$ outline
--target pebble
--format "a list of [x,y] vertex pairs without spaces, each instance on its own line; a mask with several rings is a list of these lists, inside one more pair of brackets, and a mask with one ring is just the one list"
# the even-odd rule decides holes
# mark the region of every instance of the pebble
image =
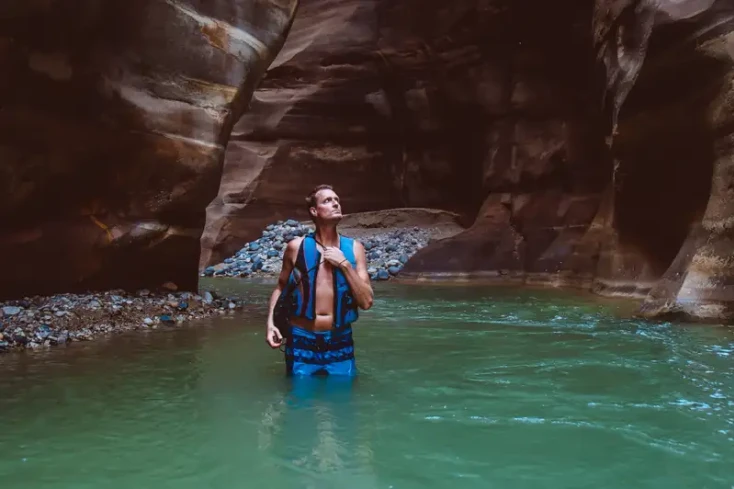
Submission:
[[20,307],[12,306],[6,306],[2,308],[3,317],[16,316],[14,315],[20,314],[22,310]]
[[[265,227],[260,238],[246,244],[232,256],[224,259],[222,263],[208,267],[200,274],[204,277],[276,277],[280,272],[283,255],[286,248],[285,244],[297,237],[305,235],[313,231],[313,225],[307,225],[291,219],[270,224]],[[369,236],[359,238],[366,250],[368,271],[371,280],[384,281],[398,276],[403,267],[416,252],[427,245],[431,237],[429,231],[416,227],[384,232],[376,232]]]
[[95,336],[139,329],[155,328],[160,324],[180,324],[189,320],[232,312],[242,307],[242,301],[234,297],[220,297],[209,291],[198,294],[174,291],[170,284],[157,294],[144,289],[134,294],[118,290],[85,295],[73,294],[27,297],[0,303],[0,353],[16,350],[38,349],[78,341],[92,341]]

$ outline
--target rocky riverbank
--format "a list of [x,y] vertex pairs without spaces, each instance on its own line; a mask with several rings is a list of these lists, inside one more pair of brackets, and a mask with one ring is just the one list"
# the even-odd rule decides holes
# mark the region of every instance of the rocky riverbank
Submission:
[[[147,330],[177,325],[190,320],[230,313],[243,307],[238,298],[218,297],[213,292],[204,292],[200,295],[187,292],[178,292],[173,284],[165,284],[161,291],[142,290],[134,293],[118,290],[89,294],[66,294],[30,297],[0,303],[0,353],[16,350],[36,350],[78,341],[91,341],[97,336],[135,330]],[[405,264],[412,255],[432,241],[454,235],[463,230],[455,214],[431,209],[393,209],[347,215],[340,225],[340,232],[363,242],[367,253],[368,270],[372,280],[383,281],[397,277]],[[206,268],[201,275],[208,277],[275,277],[279,272],[286,244],[293,239],[313,231],[313,224],[290,219],[275,222],[267,226],[260,237],[250,242],[222,263]]]
[[[446,212],[427,209],[400,209],[388,211],[364,213],[346,216],[339,231],[348,236],[359,239],[365,248],[368,262],[368,273],[373,281],[385,281],[397,277],[404,265],[413,254],[433,240],[458,233],[462,228],[456,223],[457,216]],[[227,258],[221,263],[206,267],[200,275],[206,277],[276,277],[280,271],[282,258],[288,242],[300,236],[304,236],[314,230],[313,224],[292,219],[276,221],[266,226],[260,237],[247,243],[231,257]]]
[[89,341],[100,335],[111,334],[127,331],[153,329],[165,326],[174,326],[189,320],[229,313],[241,308],[241,302],[235,298],[221,298],[207,291],[201,295],[184,292],[152,292],[143,290],[136,293],[127,293],[123,291],[112,291],[86,295],[66,294],[44,297],[38,296],[0,303],[0,353],[17,350],[45,348],[77,341]]

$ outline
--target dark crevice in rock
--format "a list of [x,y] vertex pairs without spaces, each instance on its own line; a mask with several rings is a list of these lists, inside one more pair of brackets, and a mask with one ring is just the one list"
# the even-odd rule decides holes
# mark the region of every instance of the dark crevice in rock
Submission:
[[[640,173],[655,165],[662,167],[655,176],[645,177],[664,187],[670,193],[659,197],[661,201],[654,220],[650,219],[645,230],[639,224],[627,237],[645,241],[646,259],[652,262],[653,251],[660,264],[655,268],[664,272],[645,299],[640,312],[643,317],[709,321],[732,321],[734,294],[727,283],[734,274],[731,262],[733,240],[729,222],[732,214],[731,197],[726,188],[732,178],[730,167],[732,148],[727,142],[732,135],[723,128],[731,127],[734,71],[734,56],[721,33],[730,33],[733,26],[730,21],[734,6],[731,2],[716,2],[711,6],[684,20],[659,26],[651,39],[648,60],[628,101],[626,120],[622,122],[615,146],[634,170]],[[643,216],[626,218],[628,227]]]
[[720,82],[711,84],[708,80],[720,79],[726,68],[719,61],[701,56],[690,45],[687,49],[677,51],[676,63],[665,68],[659,67],[652,63],[644,65],[635,87],[631,92],[620,115],[619,133],[615,140],[614,154],[620,163],[617,173],[615,224],[622,245],[631,245],[650,265],[655,278],[659,278],[669,267],[694,224],[700,221],[709,198],[713,168],[715,136],[707,120],[709,106],[722,88]]

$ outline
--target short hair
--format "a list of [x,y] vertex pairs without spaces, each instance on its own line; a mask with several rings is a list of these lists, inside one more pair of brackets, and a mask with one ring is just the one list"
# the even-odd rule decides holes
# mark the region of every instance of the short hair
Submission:
[[311,208],[316,206],[316,195],[319,191],[327,189],[329,190],[333,190],[333,186],[325,184],[321,184],[313,188],[312,190],[306,198],[307,210]]

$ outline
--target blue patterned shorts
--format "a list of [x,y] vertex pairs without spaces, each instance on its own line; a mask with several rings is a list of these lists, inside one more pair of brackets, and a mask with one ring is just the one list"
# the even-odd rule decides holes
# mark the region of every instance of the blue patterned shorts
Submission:
[[292,325],[292,333],[286,345],[285,352],[286,367],[288,375],[311,375],[318,374],[341,375],[353,376],[357,374],[356,363],[354,352],[354,345],[351,325],[335,331],[314,332]]

